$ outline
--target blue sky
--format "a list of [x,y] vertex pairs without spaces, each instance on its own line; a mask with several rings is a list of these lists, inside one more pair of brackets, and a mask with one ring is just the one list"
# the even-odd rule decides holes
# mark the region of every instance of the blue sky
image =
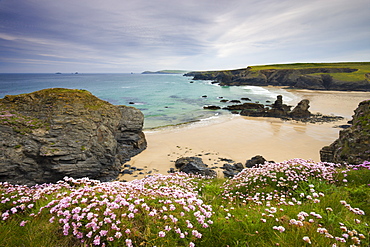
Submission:
[[183,0],[65,0],[61,1],[41,0],[0,0],[0,73],[13,72],[73,72],[88,73],[93,72],[110,73],[141,72],[145,70],[177,69],[197,70],[235,69],[260,64],[306,62],[370,61],[370,0],[364,0]]

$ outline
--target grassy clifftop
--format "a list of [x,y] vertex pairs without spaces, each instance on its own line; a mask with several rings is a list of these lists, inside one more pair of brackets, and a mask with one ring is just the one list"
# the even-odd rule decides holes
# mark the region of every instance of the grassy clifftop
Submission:
[[266,86],[270,85],[275,86],[287,86],[293,88],[325,90],[360,91],[370,91],[370,62],[350,62],[348,63],[306,63],[284,64],[279,64],[255,66],[250,66],[246,68],[232,70],[210,71],[198,71],[185,74],[185,76],[193,76],[195,80],[212,80],[221,85],[236,86],[243,85]]
[[366,74],[370,73],[370,62],[344,62],[342,63],[304,63],[282,64],[276,64],[268,65],[252,66],[248,67],[253,71],[265,70],[276,69],[301,69],[324,68],[349,68],[356,69],[358,70],[350,73],[327,73],[334,78],[339,80],[348,81],[360,81],[366,79]]

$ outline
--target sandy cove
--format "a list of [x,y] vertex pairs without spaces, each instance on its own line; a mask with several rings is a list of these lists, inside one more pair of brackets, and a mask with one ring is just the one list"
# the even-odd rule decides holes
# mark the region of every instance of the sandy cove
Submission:
[[[340,129],[334,126],[346,124],[361,101],[370,99],[370,92],[336,92],[304,90],[287,90],[297,96],[297,100],[289,105],[295,105],[302,99],[310,99],[310,110],[313,114],[319,112],[325,115],[331,115],[344,116],[344,120],[328,123],[304,123],[292,121],[285,121],[275,118],[265,118],[245,117],[237,115],[223,116],[186,125],[144,131],[149,146],[140,154],[134,157],[126,164],[139,169],[131,175],[120,175],[119,179],[128,181],[143,177],[148,174],[158,173],[166,174],[169,169],[175,167],[174,163],[179,157],[200,156],[209,167],[220,166],[227,162],[220,161],[221,157],[245,164],[245,161],[256,155],[262,155],[268,160],[279,162],[289,159],[296,158],[310,159],[320,162],[319,151],[322,147],[330,144],[337,139]],[[218,168],[217,173],[222,177],[222,171]]]

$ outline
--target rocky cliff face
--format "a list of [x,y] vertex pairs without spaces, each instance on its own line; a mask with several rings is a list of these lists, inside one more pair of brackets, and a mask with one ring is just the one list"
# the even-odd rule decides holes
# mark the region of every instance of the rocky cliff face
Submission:
[[192,76],[194,80],[212,80],[221,85],[236,86],[243,85],[266,86],[270,85],[275,86],[287,86],[293,88],[321,90],[342,90],[365,91],[370,91],[370,81],[369,77],[365,75],[362,81],[343,81],[334,79],[329,73],[351,73],[357,71],[357,69],[349,68],[317,68],[295,69],[270,69],[254,70],[250,67],[242,69],[223,71],[191,72],[184,75],[187,76]]
[[144,117],[140,111],[132,107],[120,106],[115,106],[96,97],[84,90],[56,89],[45,89],[34,93],[12,96],[7,96],[0,100],[0,180],[20,184],[28,184],[56,182],[65,176],[76,177],[88,177],[105,181],[113,179],[118,175],[122,163],[126,161],[146,148],[146,141],[142,129]]
[[360,103],[353,116],[352,125],[350,128],[340,131],[339,138],[335,141],[329,146],[323,147],[320,151],[321,161],[331,162],[338,163],[361,164],[365,161],[370,161],[370,100],[367,100]]

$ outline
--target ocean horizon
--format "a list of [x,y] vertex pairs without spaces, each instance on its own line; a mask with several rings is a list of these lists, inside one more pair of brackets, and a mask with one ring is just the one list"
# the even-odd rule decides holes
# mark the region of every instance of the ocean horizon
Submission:
[[163,74],[99,73],[77,74],[25,73],[0,73],[0,99],[7,95],[15,95],[29,93],[48,88],[58,88],[83,89],[87,90],[97,97],[110,103],[116,105],[123,105],[132,106],[142,111],[145,117],[144,125],[144,129],[148,129],[169,126],[173,126],[231,114],[228,110],[205,110],[202,106],[211,105],[216,105],[222,107],[236,103],[223,102],[219,102],[223,99],[230,100],[239,100],[247,103],[240,98],[249,98],[253,102],[265,104],[273,103],[276,99],[276,95],[283,95],[285,104],[297,100],[295,95],[281,88],[271,87],[245,86],[237,86],[225,87],[213,84],[209,81],[193,81],[191,77],[186,77],[180,74]]

